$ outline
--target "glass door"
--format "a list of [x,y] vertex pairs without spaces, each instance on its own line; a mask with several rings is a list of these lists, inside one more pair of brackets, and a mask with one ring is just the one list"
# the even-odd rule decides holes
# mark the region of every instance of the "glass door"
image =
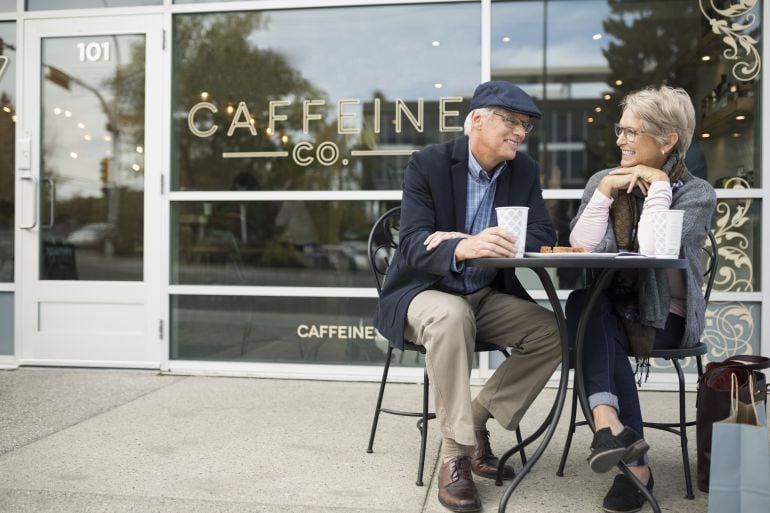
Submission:
[[161,181],[160,86],[163,46],[161,16],[123,16],[116,18],[57,20],[30,20],[25,23],[24,99],[17,155],[17,183],[23,211],[18,226],[22,238],[21,339],[21,363],[64,365],[103,365],[127,367],[158,367],[162,354],[159,300],[160,234],[159,209]]

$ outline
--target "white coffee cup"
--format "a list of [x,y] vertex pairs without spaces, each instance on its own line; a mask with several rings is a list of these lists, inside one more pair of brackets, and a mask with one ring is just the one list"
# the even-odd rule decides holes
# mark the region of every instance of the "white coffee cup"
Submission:
[[526,233],[528,213],[529,207],[499,207],[495,208],[498,226],[502,228],[514,236],[517,240],[515,252],[515,257],[522,257],[524,252],[526,237]]
[[640,253],[658,258],[678,258],[680,251],[684,210],[662,210],[658,211],[646,212],[641,217],[638,228],[638,237]]

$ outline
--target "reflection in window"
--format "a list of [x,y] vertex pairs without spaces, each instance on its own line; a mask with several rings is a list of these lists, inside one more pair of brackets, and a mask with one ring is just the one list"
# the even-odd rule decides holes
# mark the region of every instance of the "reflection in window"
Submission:
[[[171,296],[171,359],[219,361],[250,361],[382,365],[387,351],[387,341],[377,335],[371,320],[371,314],[375,307],[375,299],[218,296]],[[421,361],[406,355],[400,365],[420,366]]]
[[16,108],[15,86],[16,80],[16,35],[14,23],[0,23],[0,206],[0,282],[12,282],[14,278],[14,184]]
[[369,269],[367,246],[369,230],[378,216],[397,203],[389,202],[328,201],[290,201],[175,202],[172,206],[172,284],[207,284],[341,287],[371,287],[373,283]]
[[177,15],[174,19],[172,189],[180,190],[399,190],[408,155],[414,150],[460,134],[469,99],[480,77],[480,9],[478,4],[427,5],[387,6]]
[[742,73],[737,60],[728,60],[724,53],[735,40],[727,34],[714,35],[710,19],[750,26],[738,36],[746,34],[758,42],[750,48],[738,46],[741,59],[751,68],[755,60],[751,51],[761,47],[761,28],[758,22],[749,25],[748,13],[761,20],[760,4],[735,10],[736,16],[731,18],[710,9],[705,17],[696,1],[672,0],[618,2],[603,0],[552,0],[547,1],[494,1],[492,5],[492,78],[509,80],[541,91],[531,91],[540,102],[544,115],[539,127],[530,137],[529,151],[543,165],[543,188],[582,188],[594,172],[617,164],[619,157],[612,125],[619,117],[618,102],[628,93],[646,86],[665,83],[686,89],[692,97],[698,119],[695,139],[685,161],[692,172],[720,188],[733,177],[744,179],[752,187],[760,187],[760,172],[759,77]]
[[74,280],[142,281],[143,277],[144,229],[144,183],[145,37],[141,35],[91,36],[86,41],[78,37],[46,38],[42,40],[41,71],[41,109],[42,143],[40,181],[40,279]]
[[27,0],[27,9],[31,11],[40,10],[50,10],[71,9],[92,8],[119,7],[162,5],[163,0],[67,0],[65,3],[60,0]]

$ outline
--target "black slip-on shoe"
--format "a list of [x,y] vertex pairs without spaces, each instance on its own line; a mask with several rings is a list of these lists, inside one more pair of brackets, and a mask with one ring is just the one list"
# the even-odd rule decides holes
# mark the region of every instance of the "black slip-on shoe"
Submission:
[[595,432],[590,448],[591,452],[588,458],[589,467],[595,472],[600,473],[605,473],[612,469],[618,462],[622,460],[626,452],[627,448],[620,439],[612,434],[610,428],[604,428]]
[[649,450],[649,446],[639,433],[629,427],[625,426],[622,432],[618,436],[621,442],[626,448],[626,452],[623,454],[622,461],[626,463],[632,463],[638,460]]
[[[640,511],[646,501],[645,496],[639,491],[631,480],[623,474],[615,476],[613,484],[604,498],[602,508],[606,513],[632,513]],[[650,472],[650,478],[645,487],[651,492],[654,485],[654,480]]]

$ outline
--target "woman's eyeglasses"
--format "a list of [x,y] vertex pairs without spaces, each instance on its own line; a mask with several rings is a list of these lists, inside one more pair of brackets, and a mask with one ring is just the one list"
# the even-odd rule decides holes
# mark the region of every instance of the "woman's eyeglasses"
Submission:
[[530,133],[534,127],[533,123],[523,121],[505,116],[494,111],[493,114],[501,118],[506,128],[513,130],[520,126],[524,129],[525,133]]
[[615,135],[619,138],[624,135],[627,142],[634,142],[638,135],[644,134],[645,132],[632,129],[620,126],[617,122],[614,125],[614,131]]

